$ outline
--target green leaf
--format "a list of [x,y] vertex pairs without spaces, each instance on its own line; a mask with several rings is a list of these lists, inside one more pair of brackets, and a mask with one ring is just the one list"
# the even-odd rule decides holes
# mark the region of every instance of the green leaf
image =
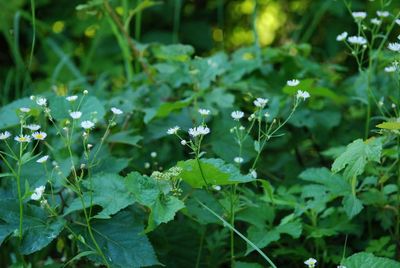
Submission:
[[326,190],[331,192],[337,195],[345,195],[351,192],[351,187],[349,183],[340,176],[332,173],[329,169],[325,168],[309,168],[302,172],[299,176],[302,180],[312,182],[326,186]]
[[173,61],[187,61],[194,52],[194,51],[193,47],[188,45],[175,44],[173,45],[166,45],[154,46],[153,48],[153,52],[155,57],[162,60]]
[[344,177],[349,180],[363,173],[366,165],[370,161],[379,162],[381,154],[382,148],[382,143],[381,139],[372,138],[365,141],[358,139],[349,144],[346,148],[346,151],[339,156],[334,162],[332,166],[332,171],[336,173],[344,169]]
[[149,217],[149,221],[145,231],[149,232],[153,230],[162,223],[166,223],[174,219],[176,213],[181,209],[185,207],[184,203],[176,197],[170,196],[166,196],[160,195],[155,204],[151,208],[151,212]]
[[[89,192],[84,192],[84,197],[85,207],[90,207],[91,200],[93,205],[100,205],[103,209],[93,218],[100,218],[107,219],[112,215],[132,204],[135,202],[134,196],[130,192],[126,191],[125,184],[125,179],[115,174],[99,174],[92,177],[92,182],[88,179],[83,183],[86,188],[92,191],[92,200]],[[73,200],[67,209],[65,210],[64,215],[70,214],[75,211],[83,209],[81,201],[78,197],[77,199]]]
[[0,108],[0,129],[3,129],[11,127],[19,124],[19,118],[16,113],[19,108],[24,107],[32,107],[34,104],[34,102],[28,98],[24,98],[15,101],[11,103]]
[[126,178],[125,185],[126,183],[126,188],[133,196],[135,200],[139,203],[148,207],[152,206],[156,201],[160,192],[156,181],[152,177],[143,176],[137,172],[130,172]]
[[344,198],[342,204],[343,202],[344,209],[346,213],[350,219],[354,217],[356,215],[360,213],[363,208],[362,202],[355,196],[351,194]]
[[115,134],[111,135],[107,138],[107,142],[112,143],[117,143],[126,144],[134,146],[137,146],[137,143],[143,139],[143,137],[139,135],[131,135],[132,133],[132,131],[122,131]]
[[345,259],[341,264],[342,266],[346,266],[346,268],[358,268],[362,267],[375,268],[398,268],[400,267],[400,263],[396,261],[387,258],[379,257],[374,256],[372,253],[361,252],[359,253],[353,254],[353,255]]
[[232,184],[249,182],[255,180],[249,175],[242,175],[239,170],[235,166],[231,164],[227,164],[221,159],[214,159],[200,159],[199,162],[195,159],[184,161],[178,162],[177,166],[182,168],[183,170],[179,176],[183,180],[190,185],[195,188],[200,188],[207,185],[225,185]]
[[[147,237],[143,233],[143,226],[140,222],[140,220],[134,217],[132,213],[126,212],[121,212],[107,220],[94,220],[91,224],[93,230],[93,234],[97,243],[104,253],[107,260],[112,267],[120,268],[131,267],[139,267],[150,266],[159,264],[153,249]],[[94,246],[86,228],[78,227],[77,226],[78,232],[82,234],[86,242],[93,247]],[[98,255],[90,258],[102,263],[102,260]],[[91,250],[84,245],[81,245],[82,251],[86,251]]]
[[400,128],[400,122],[384,122],[375,126],[382,129],[393,130],[399,130]]
[[157,108],[148,108],[144,109],[145,112],[144,121],[147,125],[152,119],[157,118],[162,118],[167,116],[172,112],[176,110],[180,110],[185,107],[189,106],[191,102],[192,98],[188,98],[186,99],[174,102],[169,102],[163,103]]

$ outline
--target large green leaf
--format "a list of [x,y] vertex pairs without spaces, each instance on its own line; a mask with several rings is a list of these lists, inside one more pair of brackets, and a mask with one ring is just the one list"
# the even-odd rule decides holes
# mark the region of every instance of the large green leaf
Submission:
[[185,207],[184,203],[176,197],[160,195],[153,206],[151,208],[151,212],[149,216],[149,220],[148,225],[146,228],[146,232],[152,231],[159,225],[162,223],[166,223],[174,219],[176,212]]
[[19,124],[19,119],[17,115],[17,110],[22,107],[28,107],[30,108],[35,105],[33,101],[28,98],[24,98],[15,101],[0,108],[0,129],[3,129],[11,127],[16,125]]
[[[121,268],[132,267],[144,267],[159,264],[153,249],[147,237],[143,232],[143,226],[139,219],[135,218],[132,213],[126,212],[120,212],[110,219],[104,220],[94,220],[91,224],[95,239],[105,256],[111,267]],[[78,230],[80,234],[82,234],[88,244],[94,247],[93,243],[88,233],[87,229],[79,227]],[[81,245],[81,251],[85,251],[90,250],[85,245]],[[92,257],[97,262],[102,262],[102,259],[98,256]]]
[[369,268],[398,268],[400,267],[400,263],[396,261],[387,258],[379,257],[374,256],[372,253],[361,252],[359,253],[353,254],[353,255],[345,259],[341,264],[341,265],[346,267],[347,268],[364,268],[362,267]]
[[338,172],[344,169],[344,177],[349,180],[363,173],[366,165],[370,161],[379,162],[381,154],[382,148],[382,143],[381,139],[375,138],[371,138],[371,139],[364,141],[360,139],[355,140],[347,146],[346,151],[339,156],[334,162],[332,166],[332,172]]
[[183,169],[182,173],[179,175],[184,181],[190,185],[195,188],[200,188],[207,185],[225,185],[232,184],[249,182],[255,180],[249,175],[242,175],[237,167],[231,164],[227,164],[221,159],[214,159],[201,159],[198,161],[194,159],[183,161],[178,162],[177,166]]
[[339,175],[337,174],[333,174],[329,169],[325,168],[309,168],[302,172],[299,176],[302,180],[312,182],[326,186],[326,190],[327,190],[337,195],[345,195],[351,192],[350,184]]
[[355,196],[351,194],[350,194],[343,199],[343,203],[344,209],[349,218],[351,218],[360,213],[363,208],[362,202]]

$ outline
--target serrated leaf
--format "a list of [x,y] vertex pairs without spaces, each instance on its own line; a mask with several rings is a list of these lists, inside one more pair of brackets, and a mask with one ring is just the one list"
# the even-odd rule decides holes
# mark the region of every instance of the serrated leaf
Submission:
[[393,130],[399,130],[400,128],[400,122],[385,122],[381,123],[375,126],[382,129]]
[[207,185],[225,185],[232,184],[249,182],[255,180],[249,175],[245,175],[241,174],[239,170],[235,166],[231,164],[227,164],[221,159],[214,159],[200,159],[199,162],[197,160],[193,159],[185,161],[181,161],[177,163],[177,166],[182,168],[183,170],[179,176],[184,181],[190,185],[195,188],[200,188]]
[[332,166],[332,171],[336,173],[344,169],[344,177],[349,180],[363,173],[366,165],[369,161],[379,162],[381,154],[382,148],[382,140],[375,138],[371,138],[371,139],[364,141],[360,139],[355,140],[346,147],[346,151],[339,156],[334,162]]
[[375,268],[398,268],[400,267],[400,263],[396,261],[387,258],[379,257],[374,256],[372,253],[361,252],[359,253],[353,254],[353,255],[345,259],[341,264],[342,266],[346,266],[346,268],[358,268],[362,267]]
[[185,207],[184,203],[176,197],[170,196],[166,196],[160,195],[156,202],[151,208],[151,212],[149,216],[149,222],[147,226],[145,232],[149,232],[153,230],[162,223],[166,223],[174,219],[176,213],[181,209]]
[[350,219],[360,213],[363,208],[362,202],[355,196],[351,194],[343,198],[343,202],[344,209],[347,215]]

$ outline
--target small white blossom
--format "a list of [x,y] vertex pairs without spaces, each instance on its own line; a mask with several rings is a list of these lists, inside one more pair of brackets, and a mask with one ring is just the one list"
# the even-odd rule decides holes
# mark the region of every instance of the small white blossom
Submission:
[[167,130],[167,134],[171,135],[176,134],[177,134],[177,133],[180,129],[180,127],[178,126],[174,126],[176,127],[170,128]]
[[26,107],[22,107],[21,106],[20,111],[26,113],[30,112],[31,109]]
[[379,26],[382,22],[380,19],[376,18],[372,18],[370,21],[372,24],[377,25]]
[[31,95],[30,98],[30,100],[33,100],[31,101],[35,100],[35,96],[33,95]]
[[42,97],[40,97],[36,99],[36,103],[40,106],[46,106],[47,102],[47,99]]
[[348,34],[346,31],[342,33],[337,36],[336,39],[338,41],[342,41],[346,39],[348,35]]
[[223,188],[219,185],[213,185],[212,187],[215,191],[219,191]]
[[88,94],[88,90],[85,90],[84,89],[83,94],[87,95]]
[[123,111],[115,107],[112,107],[111,110],[114,115],[119,115],[123,114]]
[[40,201],[40,204],[42,208],[43,208],[48,205],[48,201],[45,199],[44,199]]
[[392,66],[388,66],[384,68],[384,71],[389,73],[394,72],[398,69],[397,68],[395,65],[390,65]]
[[268,103],[268,99],[260,98],[258,98],[253,102],[256,107],[258,107],[262,108]]
[[4,140],[9,138],[11,135],[11,133],[7,131],[6,131],[2,133],[0,133],[0,140]]
[[25,142],[28,143],[31,141],[31,137],[28,135],[22,135],[21,133],[21,135],[14,137],[14,140],[21,143]]
[[82,115],[82,112],[78,111],[72,111],[74,112],[70,112],[70,114],[71,118],[75,119],[79,119]]
[[300,81],[296,79],[291,79],[293,80],[288,80],[287,83],[288,86],[294,87],[300,84]]
[[240,131],[244,131],[245,129],[245,127],[244,126],[240,126],[239,129]]
[[352,12],[352,15],[355,20],[361,20],[366,18],[367,14],[366,12],[359,11],[357,12]]
[[377,16],[382,17],[387,17],[391,14],[387,11],[377,11],[376,14],[377,12]]
[[43,163],[47,161],[49,157],[49,155],[46,155],[36,160],[37,163]]
[[67,96],[66,99],[67,101],[72,102],[77,100],[78,98],[78,96],[77,95],[73,95],[71,96]]
[[400,52],[400,43],[396,43],[398,42],[394,43],[389,43],[388,48],[393,51],[396,52]]
[[81,122],[81,127],[85,129],[90,129],[94,127],[94,123],[90,121],[86,120],[86,121]]
[[44,140],[46,138],[47,134],[44,132],[34,132],[32,135],[32,137],[36,140]]
[[340,265],[338,266],[336,267],[338,268],[348,268],[346,266]]
[[234,160],[234,162],[239,164],[242,163],[243,163],[244,159],[241,157],[235,157]]
[[94,146],[92,144],[87,144],[87,149],[89,150]]
[[395,22],[397,24],[400,26],[400,19],[396,19]]
[[234,111],[231,113],[231,116],[234,120],[239,121],[242,117],[243,119],[244,113],[245,112],[239,111]]
[[264,116],[267,118],[271,117],[270,116],[270,113],[266,112],[265,112]]
[[305,264],[310,268],[314,268],[317,262],[317,260],[313,258],[310,258],[303,263]]
[[188,132],[192,137],[196,137],[200,135],[205,135],[210,133],[210,129],[207,127],[201,126],[197,126],[199,127],[190,128]]
[[250,174],[255,180],[257,178],[257,174],[256,170],[252,169],[250,172]]
[[367,40],[363,37],[361,36],[351,36],[347,38],[348,42],[352,44],[363,45],[367,44]]
[[147,169],[151,167],[149,166],[151,166],[149,162],[145,162],[144,167]]
[[31,195],[31,199],[36,201],[41,199],[43,194],[45,190],[45,186],[40,186],[34,189],[34,193]]
[[299,98],[303,98],[303,100],[305,100],[310,97],[310,94],[306,91],[298,90],[297,93],[296,98],[301,99]]
[[157,152],[154,152],[154,151],[150,153],[150,155],[152,158],[156,158],[157,156]]
[[30,129],[32,131],[36,131],[40,129],[41,127],[40,125],[34,124],[29,124],[31,125],[27,125],[23,127]]
[[181,145],[185,146],[187,143],[187,141],[185,140],[181,140],[180,144],[181,142]]
[[201,114],[199,115],[206,116],[210,114],[210,110],[206,109],[200,109],[197,111]]

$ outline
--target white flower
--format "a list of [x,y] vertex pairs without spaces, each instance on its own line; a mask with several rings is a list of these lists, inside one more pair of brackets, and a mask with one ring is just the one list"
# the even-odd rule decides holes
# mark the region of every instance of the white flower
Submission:
[[231,113],[231,116],[234,120],[239,121],[242,117],[243,119],[244,113],[245,112],[239,111],[234,111]]
[[310,94],[306,91],[298,90],[297,93],[296,97],[297,99],[302,98],[304,99],[302,100],[305,100],[310,97]]
[[338,266],[336,267],[338,268],[346,268],[346,266],[340,265]]
[[86,120],[86,121],[81,122],[81,127],[85,129],[90,129],[94,127],[94,123],[90,121]]
[[174,126],[176,127],[170,128],[167,130],[167,134],[171,135],[173,134],[177,134],[177,133],[180,129],[180,127],[178,126]]
[[34,132],[32,135],[33,138],[37,140],[44,140],[46,138],[47,134],[44,132]]
[[264,116],[267,118],[271,117],[270,116],[270,113],[269,112],[265,112]]
[[91,144],[87,144],[87,149],[91,150],[90,149],[94,146]]
[[400,52],[400,43],[396,43],[398,42],[394,43],[389,43],[388,48],[393,51],[398,52]]
[[30,98],[30,100],[33,100],[31,101],[35,100],[35,96],[33,95],[31,95]]
[[210,114],[210,110],[206,109],[200,109],[197,111],[201,114],[199,115],[206,116]]
[[205,135],[209,133],[210,133],[210,129],[207,127],[201,126],[197,126],[199,127],[190,128],[188,132],[192,137],[196,137],[200,135]]
[[389,73],[394,72],[398,69],[397,68],[395,65],[390,65],[392,66],[388,66],[384,68],[384,71]]
[[21,133],[21,135],[14,137],[14,140],[21,143],[25,142],[28,143],[31,141],[31,137],[28,135],[22,135]]
[[305,264],[310,268],[314,268],[316,263],[317,263],[317,260],[313,258],[310,258],[303,263]]
[[77,100],[78,98],[78,96],[76,95],[72,95],[74,96],[67,96],[66,99],[67,101],[72,102]]
[[4,140],[9,138],[11,135],[11,133],[7,131],[6,131],[2,133],[0,133],[0,140]]
[[395,22],[397,24],[400,26],[400,19],[396,19]]
[[34,189],[34,193],[31,195],[31,199],[36,201],[41,199],[43,194],[45,190],[45,186],[40,186]]
[[74,112],[70,112],[70,116],[74,119],[78,119],[82,116],[82,112],[78,111],[72,111]]
[[37,163],[43,163],[47,161],[49,157],[49,155],[46,155],[36,160]]
[[180,144],[181,142],[181,145],[185,146],[187,143],[187,141],[185,140],[181,140]]
[[147,169],[151,167],[149,166],[151,166],[149,162],[145,162],[144,167]]
[[23,127],[30,129],[32,131],[36,131],[40,129],[41,127],[40,125],[34,124],[29,124],[31,125],[27,125]]
[[234,160],[234,162],[239,164],[242,163],[243,163],[244,159],[241,157],[235,157]]
[[361,20],[365,18],[366,18],[367,14],[368,13],[360,11],[358,12],[352,12],[352,15],[355,20]]
[[260,98],[258,98],[253,102],[256,107],[258,107],[262,108],[268,103],[268,99]]
[[157,152],[151,152],[150,155],[152,158],[156,158],[157,156]]
[[22,107],[21,106],[20,111],[26,113],[30,112],[31,109],[26,107]]
[[114,115],[119,115],[123,113],[123,111],[115,107],[112,107],[111,110]]
[[372,24],[379,25],[383,22],[381,20],[377,18],[374,18],[370,20]]
[[88,90],[85,90],[84,89],[83,94],[87,95],[88,94]]
[[348,42],[352,43],[350,44],[355,44],[362,45],[367,44],[367,40],[364,37],[360,36],[351,36],[349,37],[348,38]]
[[336,39],[338,41],[342,41],[346,39],[348,35],[348,34],[346,31],[342,33],[337,36]]
[[288,86],[294,87],[298,85],[299,85],[300,81],[296,79],[292,79],[294,80],[288,80],[287,83]]
[[379,17],[387,17],[391,14],[387,11],[378,11],[376,12]]
[[219,191],[223,188],[219,185],[213,185],[212,188],[217,191]]
[[40,204],[43,209],[47,204],[48,206],[48,201],[45,199],[44,199],[40,201]]
[[257,178],[257,174],[256,170],[252,169],[251,171],[250,169],[250,174],[255,180]]
[[46,106],[47,102],[47,99],[42,97],[40,97],[36,99],[36,103],[40,106]]

